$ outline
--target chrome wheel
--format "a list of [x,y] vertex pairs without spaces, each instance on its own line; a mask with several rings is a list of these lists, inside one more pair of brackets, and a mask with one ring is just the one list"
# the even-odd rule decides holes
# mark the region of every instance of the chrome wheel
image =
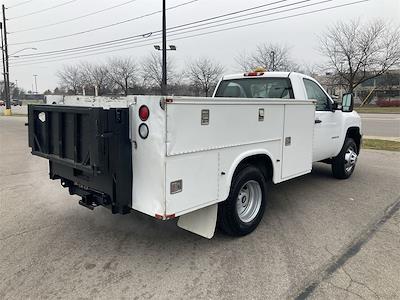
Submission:
[[346,152],[345,155],[345,169],[347,173],[350,173],[353,169],[355,166],[357,159],[357,154],[353,147],[349,147]]
[[245,223],[248,223],[254,220],[258,213],[260,209],[262,200],[262,191],[260,185],[257,181],[252,180],[245,183],[241,188],[238,195],[236,205],[237,212],[240,220]]

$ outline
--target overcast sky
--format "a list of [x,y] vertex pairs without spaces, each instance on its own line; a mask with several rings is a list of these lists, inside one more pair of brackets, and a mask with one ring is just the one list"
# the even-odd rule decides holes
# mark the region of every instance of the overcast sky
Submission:
[[[307,15],[268,22],[252,26],[178,40],[177,38],[240,25],[269,20],[352,2],[358,0],[333,0],[315,5],[281,13],[276,12],[287,9],[320,2],[324,0],[303,0],[303,3],[265,12],[272,15],[245,21],[168,38],[168,44],[177,45],[177,51],[168,53],[181,68],[192,58],[206,56],[215,59],[225,66],[228,73],[239,71],[233,59],[241,50],[251,52],[258,43],[269,42],[280,43],[291,47],[291,55],[294,61],[301,64],[311,64],[320,63],[322,59],[318,52],[318,35],[322,34],[326,27],[338,21],[343,21],[359,18],[362,22],[382,18],[392,22],[393,26],[400,26],[400,0],[375,0]],[[23,32],[18,31],[62,21],[128,2],[128,0],[10,0],[5,2],[8,21],[7,25],[9,49],[9,56],[23,48],[36,47],[37,51],[29,50],[20,51],[17,55],[44,52],[82,46],[161,30],[161,13],[122,24],[84,34],[43,42],[37,40],[66,35],[141,16],[161,9],[162,0],[137,0],[113,9],[94,15],[61,24]],[[132,48],[118,51],[116,47],[97,52],[108,52],[101,54],[87,52],[72,54],[68,57],[41,57],[40,60],[55,60],[35,64],[21,63],[21,57],[10,61],[10,81],[18,80],[18,86],[30,91],[33,86],[33,73],[38,75],[38,91],[42,92],[48,88],[53,90],[59,84],[55,73],[66,64],[74,64],[82,61],[103,62],[112,56],[130,56],[139,60],[154,49],[152,45],[161,42],[156,40],[148,40],[158,37],[154,35],[134,41],[142,43],[127,45],[119,48]],[[168,11],[167,27],[170,27],[273,2],[281,2],[257,10],[264,10],[300,2],[301,0],[255,0],[251,1],[215,0],[199,0]],[[167,0],[167,7],[175,6],[191,0]],[[45,11],[27,16],[22,16],[41,10]],[[25,44],[12,45],[29,41],[37,41]],[[48,10],[44,9],[58,5],[62,5]],[[144,44],[151,44],[143,47],[136,47]],[[19,61],[20,66],[12,65]],[[76,56],[90,55],[85,57]]]

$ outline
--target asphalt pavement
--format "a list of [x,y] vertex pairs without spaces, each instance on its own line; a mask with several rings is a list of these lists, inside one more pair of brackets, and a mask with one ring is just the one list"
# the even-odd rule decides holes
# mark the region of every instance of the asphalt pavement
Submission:
[[363,134],[367,136],[389,137],[393,137],[397,138],[400,137],[400,114],[360,114],[362,120]]
[[362,152],[355,172],[349,180],[337,180],[332,177],[329,165],[316,164],[311,174],[271,187],[269,193],[269,204],[263,220],[255,232],[243,238],[232,238],[217,232],[213,239],[207,240],[176,227],[176,221],[159,221],[141,214],[113,215],[107,209],[99,208],[91,211],[78,205],[78,197],[69,195],[59,182],[48,180],[48,164],[46,160],[31,155],[27,143],[27,130],[24,117],[0,117],[0,299],[47,298],[75,299],[79,298],[122,299],[180,299],[184,298],[221,299],[283,299],[287,298],[342,299],[357,299],[360,295],[365,299],[400,299],[400,252],[399,237],[400,153],[368,150]]
[[[346,253],[351,256],[353,250],[359,250],[356,255],[349,257],[347,261],[342,263],[339,257],[332,265],[335,267],[335,272],[325,278],[310,295],[309,299],[399,299],[400,297],[398,292],[400,284],[399,274],[400,258],[399,254],[400,244],[400,214],[398,210],[400,202],[396,202],[396,206],[389,207],[386,216],[390,217],[383,223],[377,223],[370,227],[368,232],[353,244]],[[355,249],[360,245],[360,249]],[[394,210],[395,214],[391,215]]]

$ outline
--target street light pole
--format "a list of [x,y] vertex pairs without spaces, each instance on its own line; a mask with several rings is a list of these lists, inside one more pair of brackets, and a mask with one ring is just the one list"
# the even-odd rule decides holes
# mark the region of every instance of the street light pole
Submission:
[[33,77],[34,75],[35,87],[35,93],[38,94],[37,85],[37,76],[39,75],[34,74]]
[[11,115],[10,91],[9,84],[9,73],[8,54],[8,50],[7,35],[6,24],[5,7],[3,3],[2,8],[3,22],[3,26],[4,38],[4,45],[3,49],[4,51],[5,69],[6,78],[5,82],[6,96],[6,109],[5,114],[7,115]]
[[163,11],[162,16],[162,80],[161,91],[162,95],[167,95],[167,55],[166,28],[166,0],[162,0]]

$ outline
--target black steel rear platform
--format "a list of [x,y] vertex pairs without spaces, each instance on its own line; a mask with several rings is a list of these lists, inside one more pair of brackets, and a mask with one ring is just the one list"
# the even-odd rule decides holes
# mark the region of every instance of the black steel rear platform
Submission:
[[132,151],[129,136],[129,113],[128,108],[112,108],[107,110],[100,107],[81,107],[58,105],[28,105],[29,145],[32,149],[32,154],[48,159],[51,179],[61,179],[62,186],[69,188],[70,194],[76,194],[82,197],[81,204],[91,209],[98,205],[102,205],[111,208],[112,212],[124,214],[130,212],[131,208],[132,184]]

